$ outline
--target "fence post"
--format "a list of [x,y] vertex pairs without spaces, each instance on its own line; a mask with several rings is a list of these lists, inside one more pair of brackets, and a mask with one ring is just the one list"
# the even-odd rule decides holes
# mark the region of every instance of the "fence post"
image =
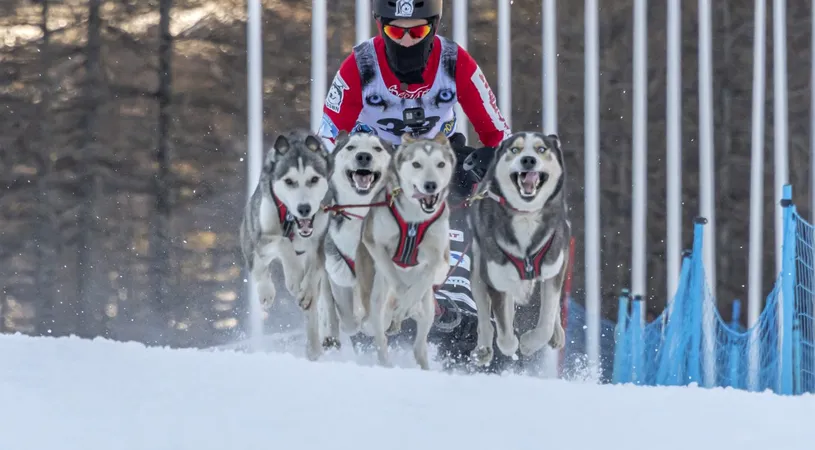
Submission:
[[615,342],[612,381],[613,384],[623,383],[631,379],[626,371],[626,362],[630,363],[630,351],[627,340],[627,335],[626,331],[628,327],[628,320],[629,290],[623,289],[621,294],[618,299],[618,306],[617,323],[615,327]]
[[645,378],[644,357],[644,337],[643,314],[643,303],[641,295],[635,295],[632,300],[632,305],[629,328],[630,332],[631,372],[631,381],[636,385],[642,384]]
[[[739,377],[740,361],[741,357],[740,350],[740,346],[735,344],[732,342],[728,342],[727,344],[729,348],[729,378],[728,385],[735,388],[741,388],[741,385]],[[730,327],[737,333],[740,327],[741,300],[735,299],[732,305],[732,313]]]
[[691,250],[684,250],[682,256],[682,263],[676,292],[668,305],[668,318],[664,328],[663,350],[657,367],[656,385],[677,385],[685,372],[678,361],[685,359],[678,357],[677,353],[683,341],[682,331],[685,326],[685,313],[687,306],[687,294],[690,280],[691,258]]
[[703,239],[704,232],[703,228],[707,221],[705,217],[697,217],[694,221],[694,232],[692,254],[692,264],[690,280],[688,288],[688,309],[690,317],[687,330],[682,330],[690,333],[690,346],[688,358],[688,367],[687,374],[689,383],[699,383],[701,379],[701,362],[702,316],[704,304],[704,290]]
[[782,249],[782,298],[779,304],[781,309],[779,329],[780,351],[781,360],[778,393],[784,395],[791,395],[793,391],[793,325],[795,300],[797,225],[794,206],[792,200],[792,187],[789,183],[783,186],[783,197],[780,204],[784,208],[783,213],[784,231]]

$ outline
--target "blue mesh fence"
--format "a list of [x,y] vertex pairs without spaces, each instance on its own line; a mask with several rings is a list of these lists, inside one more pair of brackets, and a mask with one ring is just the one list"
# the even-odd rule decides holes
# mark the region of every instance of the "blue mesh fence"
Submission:
[[694,382],[706,387],[721,386],[755,391],[770,390],[781,394],[815,393],[815,269],[815,228],[798,215],[791,201],[791,187],[785,186],[784,248],[782,270],[765,302],[764,308],[757,322],[747,330],[739,324],[740,302],[734,302],[731,321],[727,321],[720,314],[706,280],[702,258],[704,219],[696,219],[692,251],[685,252],[677,292],[662,314],[650,323],[643,323],[643,300],[624,291],[619,300],[619,311],[615,334],[613,382],[649,385],[686,385]]

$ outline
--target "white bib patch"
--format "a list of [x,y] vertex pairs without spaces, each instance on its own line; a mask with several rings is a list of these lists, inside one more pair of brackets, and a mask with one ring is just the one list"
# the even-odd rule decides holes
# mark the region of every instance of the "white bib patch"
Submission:
[[334,112],[339,113],[344,97],[344,92],[350,88],[338,72],[337,73],[328,91],[325,103],[326,107]]

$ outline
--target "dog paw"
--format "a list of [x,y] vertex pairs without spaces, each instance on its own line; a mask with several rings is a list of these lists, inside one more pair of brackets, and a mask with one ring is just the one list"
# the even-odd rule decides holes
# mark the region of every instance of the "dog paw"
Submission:
[[257,286],[258,297],[261,304],[263,308],[267,310],[271,308],[273,304],[276,297],[276,291],[272,283],[262,283]]
[[500,335],[496,338],[496,343],[499,349],[504,355],[509,356],[514,356],[518,350],[519,346],[519,341],[516,335],[512,332]]
[[397,334],[402,331],[401,330],[402,325],[401,321],[395,320],[393,320],[390,325],[388,329],[386,331],[386,335],[392,335]]
[[317,361],[322,354],[323,348],[319,345],[308,345],[306,351],[306,356],[308,360],[313,361]]
[[564,329],[562,325],[559,320],[555,325],[552,337],[549,341],[549,346],[554,349],[558,350],[562,349],[565,345],[566,338]]
[[307,292],[298,295],[297,300],[298,304],[302,310],[306,311],[309,310],[314,302],[314,296]]
[[325,338],[322,343],[323,350],[340,350],[341,346],[340,340],[334,337],[330,336]]
[[483,366],[488,366],[491,362],[493,358],[494,354],[492,347],[483,346],[479,346],[471,352],[471,359],[476,365]]
[[545,342],[542,338],[539,329],[532,329],[520,336],[520,343],[519,347],[521,352],[524,356],[530,356],[540,350],[544,346]]

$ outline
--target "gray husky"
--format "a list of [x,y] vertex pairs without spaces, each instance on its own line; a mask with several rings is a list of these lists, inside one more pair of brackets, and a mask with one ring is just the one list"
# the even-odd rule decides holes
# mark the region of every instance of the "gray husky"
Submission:
[[358,245],[356,263],[357,280],[354,302],[360,301],[366,313],[366,325],[377,347],[379,364],[389,366],[387,331],[398,332],[404,319],[411,318],[416,321],[416,335],[414,343],[414,355],[417,363],[424,371],[429,369],[427,338],[433,323],[435,312],[434,286],[444,283],[449,269],[449,222],[450,210],[446,203],[456,158],[447,138],[442,132],[434,140],[416,139],[406,134],[392,158],[385,189],[376,196],[375,202],[385,202],[386,207],[372,208],[363,222],[361,240],[363,245]]
[[261,302],[269,308],[277,295],[269,265],[276,259],[281,263],[285,286],[307,313],[308,357],[314,360],[321,352],[319,340],[319,325],[315,301],[318,297],[323,270],[322,241],[328,226],[328,214],[322,210],[329,193],[328,180],[331,170],[328,154],[321,140],[311,133],[298,130],[278,137],[273,146],[266,154],[258,185],[246,206],[240,230],[240,240],[244,261],[256,285]]
[[[548,343],[554,349],[561,349],[565,342],[565,333],[560,320],[561,291],[568,264],[568,245],[570,234],[564,191],[565,171],[559,138],[555,135],[526,132],[519,132],[505,139],[496,151],[493,162],[477,188],[483,199],[472,203],[469,213],[470,225],[473,231],[473,267],[471,284],[478,315],[478,344],[471,357],[478,365],[487,365],[492,361],[494,332],[490,313],[494,315],[498,349],[507,356],[514,356],[519,348],[524,356],[532,355]],[[536,326],[522,334],[519,340],[514,331],[515,305],[536,304],[539,300],[540,310]]]
[[[337,136],[335,148],[331,154],[333,171],[329,181],[333,204],[337,209],[333,212],[325,239],[325,266],[327,282],[323,283],[321,298],[326,300],[330,331],[324,346],[339,347],[339,325],[341,321],[343,332],[354,334],[359,331],[364,310],[354,310],[353,289],[356,282],[355,260],[363,222],[371,209],[370,205],[385,185],[385,178],[391,161],[393,147],[373,134],[361,132],[350,135],[343,131]],[[360,205],[351,207],[347,205]]]

